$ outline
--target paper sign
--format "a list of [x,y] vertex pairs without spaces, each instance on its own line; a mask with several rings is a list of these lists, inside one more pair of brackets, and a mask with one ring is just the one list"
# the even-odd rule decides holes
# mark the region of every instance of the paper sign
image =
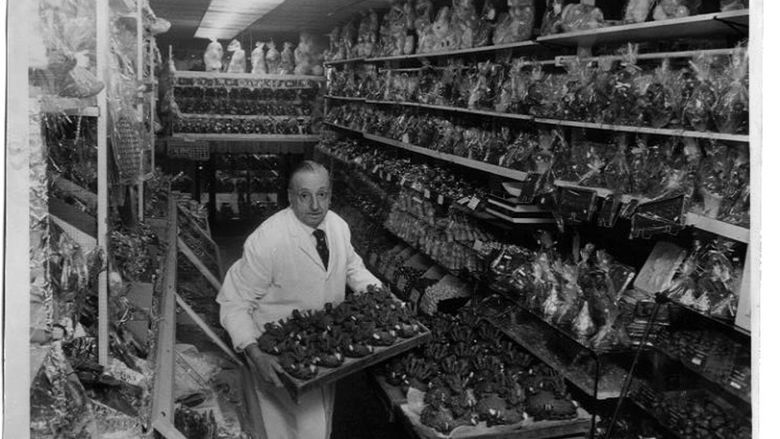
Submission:
[[469,202],[469,198],[467,197],[463,197],[456,202],[459,204],[464,205],[468,203]]
[[444,203],[444,198],[440,193],[437,198],[437,202],[439,205],[443,205]]
[[479,198],[478,198],[475,196],[469,201],[467,207],[473,210],[476,210],[480,202]]
[[430,190],[428,189],[424,189],[424,196],[426,199],[430,199],[431,195]]

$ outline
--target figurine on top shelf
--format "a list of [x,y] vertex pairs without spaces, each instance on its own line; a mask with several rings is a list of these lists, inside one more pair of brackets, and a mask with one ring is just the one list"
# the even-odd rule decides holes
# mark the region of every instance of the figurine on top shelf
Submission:
[[297,75],[322,75],[321,59],[322,55],[316,52],[314,45],[314,38],[312,34],[303,31],[300,35],[299,43],[294,52],[295,58],[295,69],[294,73]]
[[355,48],[357,37],[357,32],[354,21],[351,21],[343,27],[340,40],[340,53],[343,53],[343,59],[351,58],[355,56]]
[[256,47],[251,53],[252,71],[250,71],[254,74],[266,74],[267,72],[265,60],[265,56],[264,49],[265,44],[262,42],[256,42]]
[[268,49],[266,53],[265,58],[268,73],[273,75],[277,75],[280,73],[281,55],[279,51],[276,48],[275,42],[272,40],[267,43]]
[[578,4],[569,4],[564,7],[561,18],[562,20],[561,27],[564,32],[572,32],[576,31],[598,29],[605,25],[603,13],[599,8],[591,5],[576,3]]
[[417,0],[415,6],[415,20],[414,25],[417,38],[417,42],[416,53],[426,53],[431,51],[433,40],[432,22],[433,4],[431,0]]
[[228,47],[228,52],[232,53],[231,59],[227,69],[228,73],[246,73],[246,62],[245,51],[243,50],[239,41],[234,39],[231,42]]
[[295,67],[295,63],[293,49],[293,44],[289,42],[283,42],[283,49],[281,53],[281,57],[280,70],[279,74],[286,75],[293,74]]
[[207,48],[204,54],[205,71],[210,72],[219,72],[222,70],[222,66],[223,50],[222,46],[216,39],[212,39]]
[[697,14],[702,0],[659,0],[653,11],[653,19],[657,21],[669,19],[686,17],[688,16]]
[[471,48],[486,45],[487,41],[484,24],[477,15],[473,0],[453,0],[452,13],[453,11],[452,22],[452,26],[460,37],[458,48]]
[[654,0],[629,0],[626,6],[624,17],[624,21],[627,23],[641,23],[646,21],[654,4]]
[[411,44],[407,44],[407,28],[414,28],[414,9],[412,4],[401,0],[391,0],[390,9],[384,16],[382,27],[380,29],[381,55],[388,56],[398,56],[406,53],[404,49],[408,49],[410,54],[414,48],[413,39],[410,35]]
[[361,20],[358,32],[358,42],[356,46],[356,57],[371,57],[374,53],[375,48],[377,41],[377,34],[379,27],[378,15],[372,8],[367,11],[364,11],[362,20]]
[[336,61],[344,59],[344,57],[340,50],[340,41],[341,27],[335,27],[329,34],[329,47],[325,53],[325,59],[328,61]]
[[527,40],[531,37],[534,24],[535,11],[534,2],[531,0],[508,0],[509,9],[507,13],[502,14],[498,21],[493,38],[493,43],[497,45],[517,42]]
[[565,0],[547,0],[547,3],[545,13],[543,17],[541,26],[540,33],[543,36],[554,34],[562,32],[562,16]]
[[436,19],[432,25],[433,37],[432,51],[447,51],[457,49],[460,39],[456,29],[451,26],[451,9],[447,6],[443,6],[437,13]]

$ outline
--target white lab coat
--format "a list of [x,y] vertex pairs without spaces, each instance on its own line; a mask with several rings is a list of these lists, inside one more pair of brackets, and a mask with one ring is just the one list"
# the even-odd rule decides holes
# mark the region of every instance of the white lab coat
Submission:
[[[327,302],[337,304],[343,301],[347,283],[354,291],[361,292],[369,285],[382,283],[366,269],[360,256],[356,254],[351,244],[349,227],[343,219],[333,212],[328,212],[319,227],[326,233],[330,255],[327,272],[316,249],[313,229],[300,222],[289,207],[272,216],[257,228],[245,242],[243,256],[229,269],[217,299],[220,304],[220,321],[230,335],[235,348],[240,351],[253,342],[262,334],[265,323],[287,318],[295,310],[322,309]],[[298,404],[294,403],[284,389],[277,389],[258,380],[260,407],[268,439],[327,439],[330,434],[330,421],[333,409],[334,387],[330,386],[301,395]]]

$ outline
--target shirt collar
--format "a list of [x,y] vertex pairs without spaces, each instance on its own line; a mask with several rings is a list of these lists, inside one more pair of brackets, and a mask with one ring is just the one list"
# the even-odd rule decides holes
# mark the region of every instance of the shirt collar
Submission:
[[316,229],[318,229],[326,231],[326,226],[331,215],[330,209],[326,214],[322,221],[317,228],[313,228],[306,224],[300,221],[290,207],[290,214],[293,218],[294,229],[301,234],[311,236]]

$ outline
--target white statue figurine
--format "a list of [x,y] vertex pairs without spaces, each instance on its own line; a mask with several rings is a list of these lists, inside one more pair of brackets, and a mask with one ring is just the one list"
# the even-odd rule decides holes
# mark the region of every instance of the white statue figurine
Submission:
[[293,48],[293,44],[289,42],[283,42],[283,49],[281,55],[280,74],[284,74],[287,75],[292,74],[295,68],[295,64]]
[[265,61],[264,47],[264,43],[257,41],[255,49],[251,52],[252,72],[254,74],[266,74],[267,72]]
[[222,46],[216,39],[212,39],[207,48],[204,54],[204,62],[206,71],[214,71],[218,72],[222,70],[222,66],[223,50]]
[[246,73],[246,64],[245,51],[241,47],[240,41],[233,39],[228,47],[228,51],[232,53],[231,59],[228,67],[227,72],[232,73]]
[[276,44],[272,41],[267,43],[268,49],[265,56],[268,74],[276,75],[280,74],[280,67],[281,57],[280,52],[276,48]]

